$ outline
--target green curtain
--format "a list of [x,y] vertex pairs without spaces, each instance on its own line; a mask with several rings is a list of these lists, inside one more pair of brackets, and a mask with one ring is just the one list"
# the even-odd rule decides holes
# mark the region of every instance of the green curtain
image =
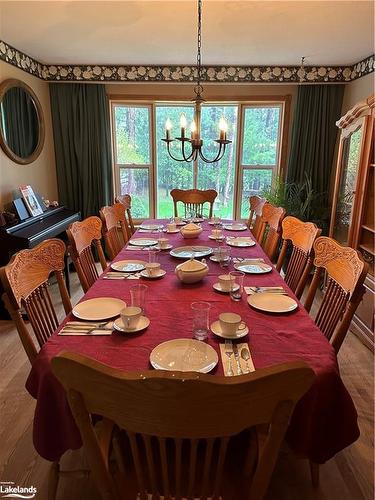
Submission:
[[26,158],[32,154],[38,144],[39,132],[38,116],[32,99],[26,91],[20,87],[11,87],[5,94],[2,102],[4,126],[7,144],[11,150],[21,158]]
[[92,215],[98,215],[100,207],[111,203],[113,198],[112,187],[112,177],[110,131],[109,107],[104,85],[86,84],[66,84],[52,83],[50,87],[51,108],[54,137],[58,188],[60,204],[81,212],[82,218]]
[[328,195],[335,147],[338,130],[335,123],[340,117],[345,85],[321,85],[315,84],[313,85],[301,85],[298,90],[297,102],[293,121],[290,156],[287,173],[287,182],[303,183],[307,177],[311,179],[312,187],[315,193]]

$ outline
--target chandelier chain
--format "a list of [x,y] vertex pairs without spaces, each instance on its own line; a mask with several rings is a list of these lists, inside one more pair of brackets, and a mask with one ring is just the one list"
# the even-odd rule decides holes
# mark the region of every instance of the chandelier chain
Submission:
[[197,43],[197,85],[195,90],[197,95],[199,96],[203,90],[203,88],[201,84],[202,72],[201,50],[202,44],[202,35],[201,31],[202,27],[202,0],[198,0],[198,20]]

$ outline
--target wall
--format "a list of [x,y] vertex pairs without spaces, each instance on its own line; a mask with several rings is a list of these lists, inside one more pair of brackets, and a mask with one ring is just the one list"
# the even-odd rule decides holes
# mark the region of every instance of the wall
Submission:
[[13,78],[21,80],[31,87],[36,94],[40,101],[44,114],[46,135],[43,149],[40,155],[34,162],[27,165],[20,165],[13,162],[0,148],[0,208],[2,209],[5,204],[12,200],[12,190],[16,189],[22,184],[30,184],[34,189],[42,195],[51,200],[57,199],[57,187],[54,148],[51,118],[49,90],[48,83],[41,80],[7,63],[0,61],[0,82],[9,78]]
[[342,116],[356,104],[362,100],[366,99],[367,97],[375,92],[375,73],[372,73],[346,84],[343,102],[342,111]]

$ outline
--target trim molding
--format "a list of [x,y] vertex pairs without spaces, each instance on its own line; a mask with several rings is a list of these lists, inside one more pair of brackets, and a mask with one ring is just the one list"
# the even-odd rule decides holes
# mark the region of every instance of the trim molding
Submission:
[[[194,83],[196,75],[196,66],[156,66],[152,65],[128,66],[118,65],[114,66],[98,65],[63,65],[43,64],[6,43],[0,40],[0,59],[16,67],[45,81],[106,82],[114,81],[119,82],[155,82]],[[291,66],[203,66],[202,82],[225,83],[321,83],[350,82],[375,71],[375,55],[371,55],[361,61],[350,66]]]

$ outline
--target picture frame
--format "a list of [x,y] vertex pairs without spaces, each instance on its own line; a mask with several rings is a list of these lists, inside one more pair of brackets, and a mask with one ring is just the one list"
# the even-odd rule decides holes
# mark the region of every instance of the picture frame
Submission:
[[31,186],[29,185],[23,185],[19,188],[27,209],[29,212],[31,216],[35,216],[43,214],[43,210],[39,203]]

